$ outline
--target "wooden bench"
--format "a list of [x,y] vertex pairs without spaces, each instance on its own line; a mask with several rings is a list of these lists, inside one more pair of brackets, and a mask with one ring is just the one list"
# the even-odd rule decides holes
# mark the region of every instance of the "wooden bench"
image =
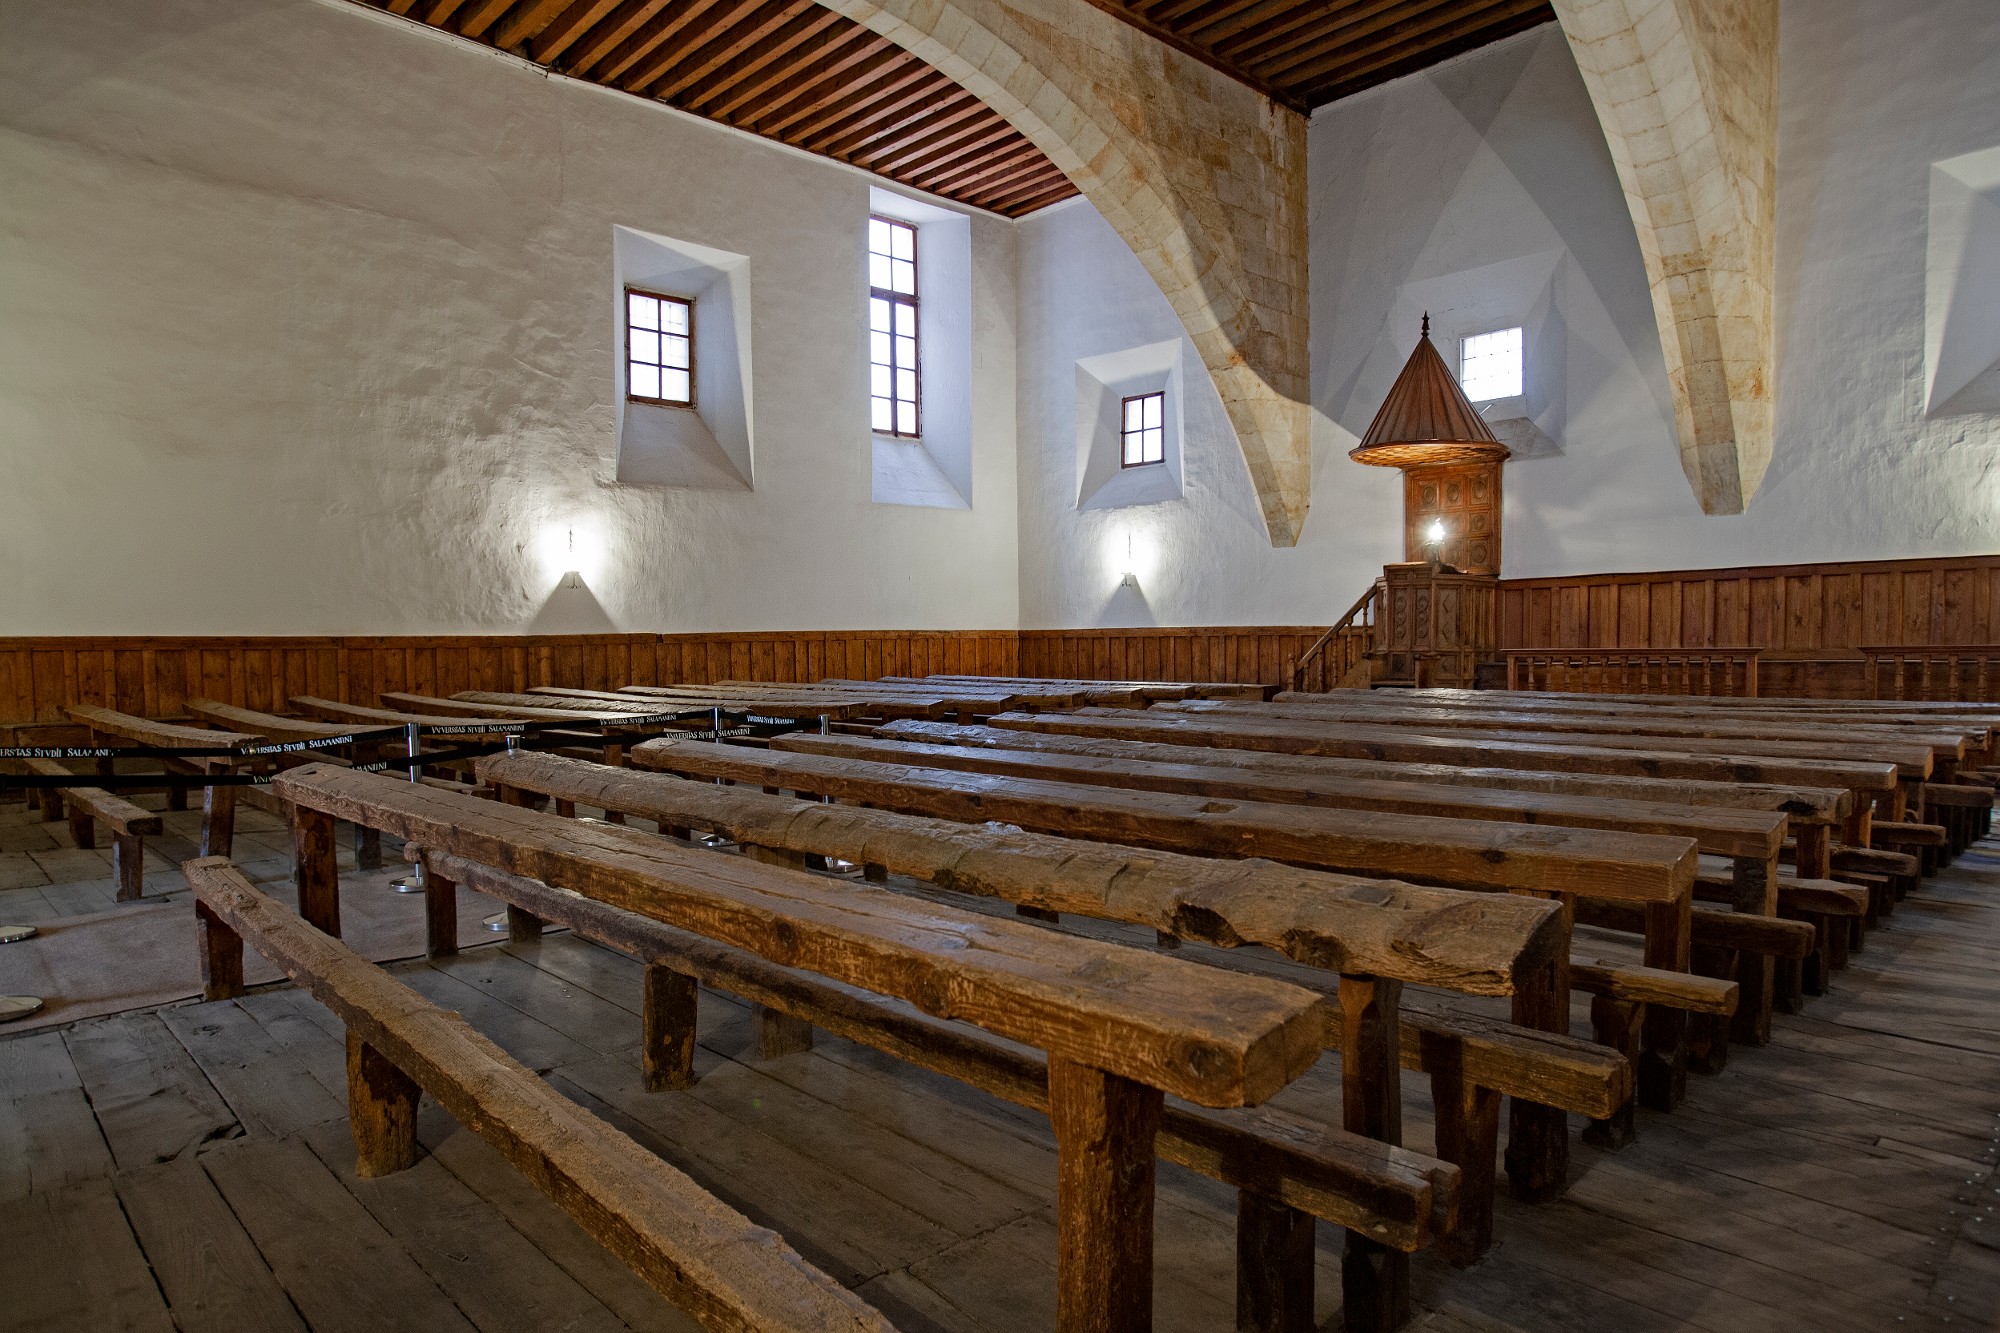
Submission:
[[[934,1017],[961,1020],[1049,1053],[1050,1110],[1058,1144],[1058,1308],[1062,1328],[1145,1328],[1150,1318],[1154,1139],[1167,1093],[1210,1108],[1258,1104],[1312,1065],[1320,1051],[1326,1019],[1322,997],[1297,987],[1084,940],[775,867],[676,846],[652,835],[453,796],[416,785],[324,766],[307,766],[278,775],[273,790],[292,805],[301,913],[333,934],[338,927],[338,888],[330,838],[334,818],[367,824],[419,845],[567,889],[779,963],[914,1005]],[[1369,1309],[1394,1283],[1393,1252],[1365,1239],[1350,1260],[1350,1299]],[[1375,1045],[1396,1049],[1395,1018],[1378,997],[1368,1007]],[[1350,1093],[1357,1106],[1381,1097],[1381,1088],[1358,1072],[1377,1065],[1358,1062]]]
[[[256,744],[259,738],[247,734],[182,726],[143,718],[92,705],[70,705],[65,710],[72,720],[89,728],[99,744],[107,737],[143,746],[167,748],[243,748]],[[209,785],[204,787],[199,846],[202,855],[228,856],[233,848],[234,814],[239,791],[238,785]],[[250,761],[225,755],[164,760],[167,772],[201,774],[232,773]],[[169,787],[169,808],[185,809],[185,788]],[[103,759],[104,771],[109,772],[112,761]]]
[[[480,759],[480,775],[491,784],[650,820],[667,829],[713,828],[760,855],[796,859],[814,855],[860,862],[877,881],[892,873],[1051,914],[1064,912],[1134,924],[1227,948],[1258,943],[1309,966],[1474,994],[1513,995],[1531,1015],[1547,1008],[1548,963],[1568,949],[1566,932],[1554,904],[1289,869],[1257,860],[1224,862],[910,816],[879,809],[826,805],[542,755],[510,755]],[[1461,1073],[1474,1087],[1610,1122],[1630,1106],[1631,1072],[1625,1061],[1568,1038],[1449,1015],[1406,1015],[1403,1060],[1407,1068]],[[1457,1127],[1468,1106],[1447,1088],[1437,1110],[1467,1181],[1453,1257],[1480,1252],[1491,1235],[1491,1190],[1497,1120]],[[1561,1161],[1536,1158],[1545,1148],[1525,1133],[1508,1162],[1523,1197],[1545,1197],[1565,1175]],[[455,940],[455,923],[446,921],[437,930],[438,940]]]
[[[1650,970],[1647,1049],[1638,1070],[1641,1099],[1665,1110],[1686,1093],[1686,1012],[1729,1013],[1738,1003],[1736,985],[1689,974],[1694,843],[1685,839],[1325,809],[1130,791],[727,746],[704,746],[661,740],[633,748],[632,764],[695,777],[723,779],[963,822],[998,820],[1043,833],[1209,856],[1256,856],[1311,868],[1409,879],[1451,887],[1557,896],[1567,905],[1595,898],[1643,909],[1644,965]],[[1601,984],[1596,970],[1573,968],[1564,989]],[[1536,1026],[1567,1025],[1566,1001]]]
[[41,758],[14,760],[32,774],[48,777],[77,776],[77,785],[41,789],[43,819],[51,821],[66,818],[76,848],[95,849],[97,824],[102,823],[112,831],[111,862],[117,901],[133,901],[143,895],[143,838],[163,833],[162,817],[95,786],[56,760]]
[[[1654,804],[1598,797],[1316,775],[1252,774],[1230,767],[950,746],[931,746],[891,739],[795,735],[774,738],[772,749],[1011,776],[1264,802],[1689,837],[1701,851],[1730,857],[1736,873],[1726,894],[1711,894],[1743,912],[1769,917],[1785,904],[1786,888],[1776,866],[1788,819],[1777,812]],[[1756,1044],[1768,1041],[1775,986],[1771,966],[1755,947],[1712,940],[1702,958],[1713,966],[1726,962],[1742,987],[1734,1018],[1735,1039]],[[1727,913],[1715,925],[1724,931],[1734,924]],[[1772,902],[1768,880],[1778,878],[1776,899]],[[1715,1057],[1718,1062],[1728,1047],[1723,1040]]]
[[1230,682],[1111,680],[936,674],[918,679],[956,682],[976,685],[984,683],[1015,687],[1081,691],[1119,690],[1132,692],[1147,702],[1181,699],[1236,699],[1260,701],[1268,698],[1277,687],[1252,683]]
[[[457,857],[413,848],[432,882],[469,887],[506,903],[511,910],[631,956],[645,965],[641,1051],[649,1090],[682,1089],[694,1084],[695,985],[728,991],[808,1032],[816,1027],[1045,1114],[1049,1111],[1049,1062],[1039,1054],[824,981],[813,975],[542,883]],[[1155,1148],[1157,1155],[1239,1191],[1238,1328],[1283,1333],[1312,1310],[1311,1247],[1295,1240],[1318,1217],[1402,1253],[1457,1237],[1465,1224],[1453,1216],[1459,1173],[1440,1162],[1291,1113],[1264,1107],[1215,1110],[1169,1099],[1163,1108]]]
[[417,1164],[417,1099],[427,1092],[462,1125],[478,1134],[593,1237],[667,1299],[709,1328],[787,1333],[890,1331],[886,1318],[810,1264],[773,1231],[755,1225],[682,1173],[567,1099],[451,1011],[432,1003],[259,891],[225,858],[203,858],[184,867],[197,896],[205,995],[210,1001],[241,995],[244,943],[284,970],[346,1025],[349,1112],[360,1178],[378,1178]]

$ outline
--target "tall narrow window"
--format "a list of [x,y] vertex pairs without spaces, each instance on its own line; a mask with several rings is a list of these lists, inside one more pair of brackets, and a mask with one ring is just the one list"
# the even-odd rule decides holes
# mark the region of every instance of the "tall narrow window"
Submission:
[[627,317],[626,334],[628,399],[672,406],[690,407],[694,404],[692,318],[693,302],[683,299],[627,287]]
[[1163,392],[1153,392],[1122,399],[1121,463],[1124,468],[1161,463],[1164,457]]
[[1461,385],[1469,399],[1479,403],[1523,394],[1522,328],[1516,327],[1464,338],[1461,349]]
[[918,303],[915,226],[878,216],[869,218],[871,389],[871,425],[876,434],[915,438],[921,435],[918,340]]

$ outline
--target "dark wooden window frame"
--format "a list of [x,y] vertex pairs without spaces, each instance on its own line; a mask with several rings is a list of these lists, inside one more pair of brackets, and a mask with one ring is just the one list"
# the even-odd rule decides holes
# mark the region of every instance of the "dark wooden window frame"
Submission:
[[[890,309],[891,372],[891,428],[886,430],[873,427],[873,395],[871,382],[870,424],[873,434],[902,439],[921,439],[923,423],[922,318],[919,300],[922,287],[913,280],[915,291],[906,294],[874,286],[871,279],[869,293],[871,301],[878,299],[887,301]],[[895,428],[895,375],[903,368],[896,362],[894,349],[896,312],[899,305],[910,309],[916,347],[915,360],[909,368],[913,372],[916,388],[913,406],[915,417],[914,430],[906,431]],[[914,273],[918,259],[919,229],[915,224],[896,218],[871,214],[869,220],[907,229],[911,236],[911,262]],[[871,247],[866,252],[871,259],[875,252]],[[875,366],[871,347],[870,368]]]
[[[1123,397],[1120,404],[1119,419],[1120,469],[1162,466],[1165,460],[1165,432],[1164,390],[1156,390]],[[1136,432],[1129,430],[1125,424],[1127,407],[1134,402],[1140,402],[1147,399],[1158,399],[1160,403],[1160,458],[1134,462],[1129,459],[1127,444],[1128,439],[1135,434],[1143,437],[1145,427]],[[1143,454],[1143,438],[1140,448]]]
[[[624,351],[626,363],[627,397],[629,401],[670,408],[694,410],[696,403],[696,330],[693,298],[685,298],[630,285],[624,288],[625,299],[621,313],[625,328]],[[635,295],[681,306],[687,312],[688,378],[688,396],[685,401],[637,395],[631,391],[632,341],[631,307],[629,298]]]

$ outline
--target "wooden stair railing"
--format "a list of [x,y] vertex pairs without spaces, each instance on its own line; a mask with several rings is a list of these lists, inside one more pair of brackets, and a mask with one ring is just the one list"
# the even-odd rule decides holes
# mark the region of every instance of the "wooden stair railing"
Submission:
[[[1374,636],[1374,627],[1382,596],[1380,581],[1372,584],[1342,617],[1296,659],[1290,671],[1290,688],[1295,691],[1325,692],[1341,685],[1356,668],[1364,662]],[[1307,684],[1309,670],[1315,666],[1319,668],[1314,686]]]

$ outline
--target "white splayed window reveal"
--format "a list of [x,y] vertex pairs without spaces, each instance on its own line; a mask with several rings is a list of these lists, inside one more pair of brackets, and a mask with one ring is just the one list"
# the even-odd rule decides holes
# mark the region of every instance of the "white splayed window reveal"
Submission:
[[1521,396],[1523,392],[1523,331],[1520,326],[1477,335],[1469,335],[1462,340],[1460,380],[1467,397],[1476,403]]
[[1164,459],[1164,392],[1151,392],[1122,399],[1121,466],[1127,468],[1162,463]]
[[692,301],[633,288],[626,288],[626,312],[627,390],[629,399],[669,406],[690,407],[694,405]]
[[921,436],[917,273],[916,256],[917,228],[910,224],[874,215],[869,221],[870,335],[871,365],[871,427],[876,434],[915,439]]

